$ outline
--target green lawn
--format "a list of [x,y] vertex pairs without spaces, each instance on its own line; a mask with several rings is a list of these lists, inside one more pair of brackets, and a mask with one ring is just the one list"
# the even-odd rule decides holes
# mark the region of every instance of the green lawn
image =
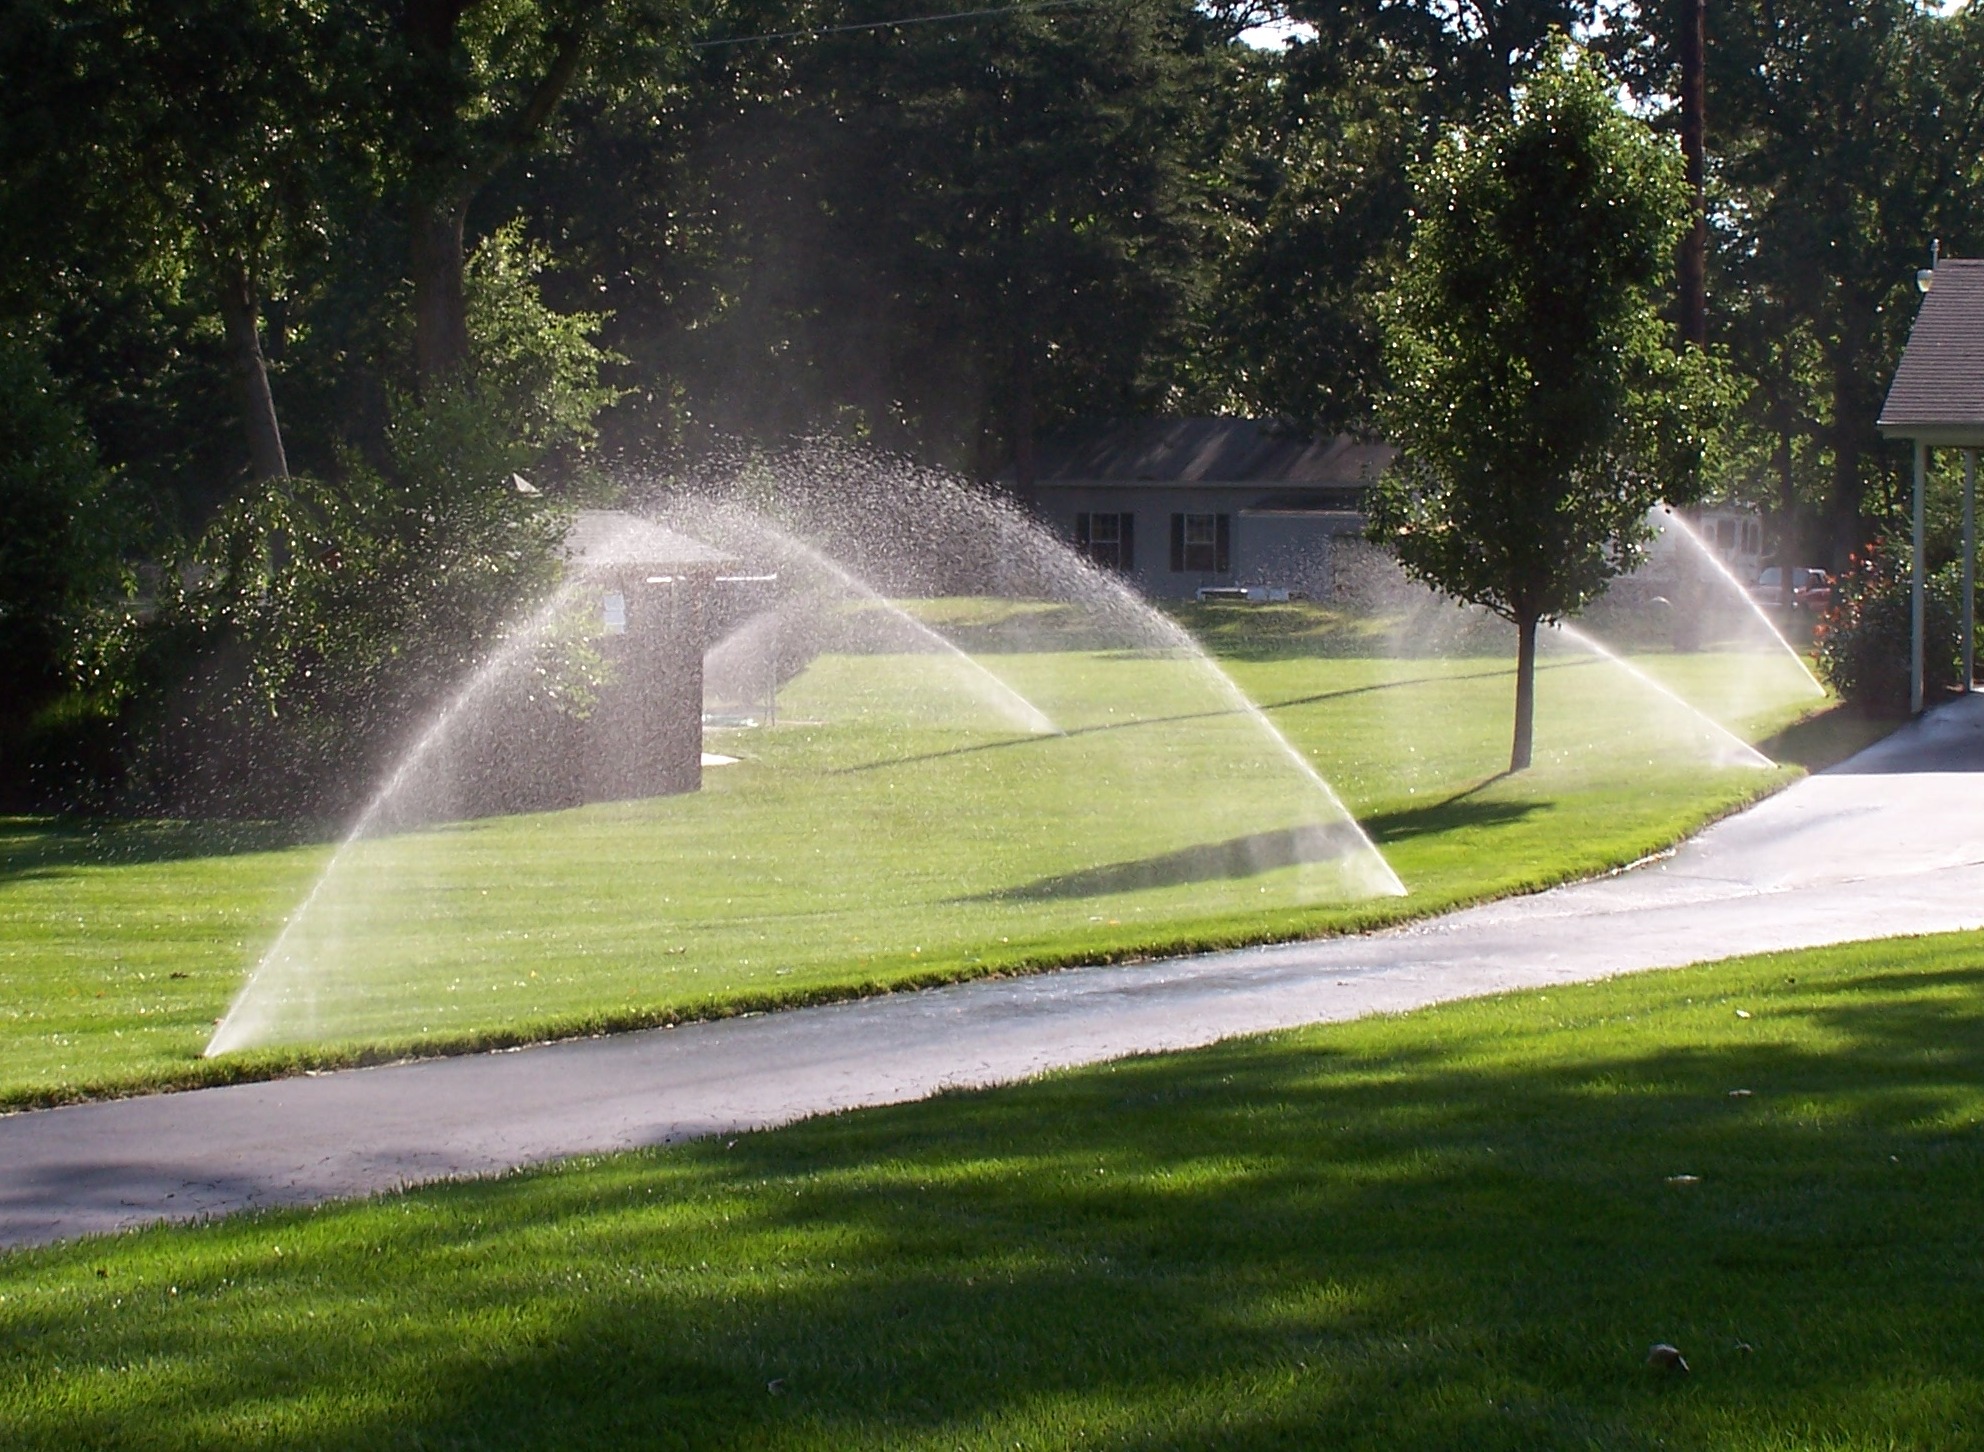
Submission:
[[[1363,821],[1410,892],[1403,898],[1363,896],[1323,794],[1207,674],[1187,661],[1118,649],[1001,650],[989,640],[985,663],[1054,718],[1065,735],[1019,733],[938,656],[825,654],[785,690],[777,728],[712,734],[711,747],[742,759],[708,772],[702,794],[445,827],[367,842],[341,859],[264,978],[265,1048],[199,1060],[215,1022],[327,862],[325,845],[282,846],[272,832],[156,825],[0,824],[0,1106],[33,1103],[650,1023],[1047,965],[1350,929],[1602,870],[1644,856],[1789,775],[1717,764],[1714,732],[1641,684],[1573,652],[1550,655],[1541,671],[1537,769],[1503,778],[1513,673],[1503,656],[1396,658],[1336,652],[1277,628],[1324,617],[1251,612],[1237,626],[1203,610],[1192,623],[1221,643],[1234,678]],[[1641,665],[1755,740],[1810,708],[1783,660],[1713,653],[1642,657]],[[998,623],[968,601],[944,609]]]
[[[1984,941],[1974,934],[1776,956],[1485,1000],[1058,1075],[1030,1084],[472,1184],[0,1257],[0,1444],[25,1448],[565,1447],[889,1448],[1142,1447],[1893,1449],[1974,1446],[1984,1428],[1984,1270],[1975,1210],[1984,1194]],[[1693,1373],[1663,1376],[1642,1364],[1651,1343],[1678,1344]]]

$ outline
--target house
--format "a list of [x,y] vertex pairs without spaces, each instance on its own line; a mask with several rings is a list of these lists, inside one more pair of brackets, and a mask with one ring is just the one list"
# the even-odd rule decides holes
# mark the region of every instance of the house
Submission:
[[1925,706],[1925,543],[1924,494],[1930,451],[1938,447],[1961,450],[1964,474],[1963,586],[1961,590],[1961,682],[1968,693],[1975,676],[1975,483],[1977,450],[1984,445],[1984,259],[1951,259],[1932,254],[1933,264],[1916,278],[1924,297],[1877,422],[1883,437],[1909,440],[1912,446],[1911,648],[1910,709],[1918,714]]
[[1716,554],[1737,580],[1746,586],[1758,580],[1765,556],[1762,517],[1758,510],[1749,506],[1724,504],[1692,507],[1682,511],[1703,544]]
[[1074,428],[1042,440],[1034,486],[1035,510],[1049,525],[1095,563],[1119,572],[1151,598],[1191,598],[1203,590],[1254,587],[1321,598],[1331,591],[1334,561],[1362,544],[1364,494],[1394,456],[1391,447],[1343,436],[1318,441],[1245,418],[1137,419]]

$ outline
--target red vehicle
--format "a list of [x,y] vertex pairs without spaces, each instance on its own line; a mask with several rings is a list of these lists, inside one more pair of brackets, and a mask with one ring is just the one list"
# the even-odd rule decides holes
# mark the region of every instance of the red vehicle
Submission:
[[[1791,584],[1791,609],[1823,611],[1832,601],[1833,580],[1829,572],[1816,568],[1794,567],[1790,570]],[[1784,608],[1784,569],[1774,566],[1762,570],[1757,583],[1751,589],[1752,597],[1767,608]]]

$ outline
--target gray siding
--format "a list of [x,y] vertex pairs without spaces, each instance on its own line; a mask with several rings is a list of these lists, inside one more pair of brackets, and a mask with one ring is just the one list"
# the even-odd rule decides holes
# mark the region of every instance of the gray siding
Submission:
[[[1361,516],[1345,511],[1280,511],[1260,509],[1261,485],[1188,487],[1113,483],[1080,485],[1044,485],[1037,487],[1037,512],[1055,533],[1071,543],[1076,537],[1076,516],[1084,512],[1134,515],[1134,560],[1128,577],[1142,593],[1153,598],[1190,599],[1202,586],[1267,585],[1303,590],[1313,598],[1325,598],[1329,590],[1331,541],[1338,536],[1361,534]],[[1228,571],[1171,570],[1171,518],[1178,514],[1225,514],[1231,519]]]

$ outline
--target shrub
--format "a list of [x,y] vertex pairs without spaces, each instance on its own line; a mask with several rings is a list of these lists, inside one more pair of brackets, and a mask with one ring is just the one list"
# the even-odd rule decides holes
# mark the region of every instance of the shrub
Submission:
[[[1814,632],[1821,673],[1842,698],[1881,714],[1905,714],[1909,705],[1911,637],[1910,551],[1906,540],[1887,536],[1854,557],[1849,570],[1836,581],[1833,602]],[[1933,695],[1957,686],[1960,672],[1961,568],[1954,562],[1931,574],[1925,588],[1924,664],[1925,694]]]
[[[467,275],[474,360],[463,376],[420,397],[391,396],[383,434],[369,453],[346,449],[333,476],[271,479],[226,506],[186,557],[166,571],[154,615],[101,642],[120,690],[125,805],[150,811],[320,817],[351,812],[410,737],[555,582],[568,506],[586,491],[569,467],[590,443],[594,416],[616,396],[599,378],[612,357],[592,344],[597,315],[558,315],[541,302],[535,278],[544,260],[508,229],[478,248]],[[547,692],[562,709],[584,710],[597,661],[571,642],[560,642],[544,665]],[[568,486],[543,493],[514,487],[513,476],[563,464]]]

